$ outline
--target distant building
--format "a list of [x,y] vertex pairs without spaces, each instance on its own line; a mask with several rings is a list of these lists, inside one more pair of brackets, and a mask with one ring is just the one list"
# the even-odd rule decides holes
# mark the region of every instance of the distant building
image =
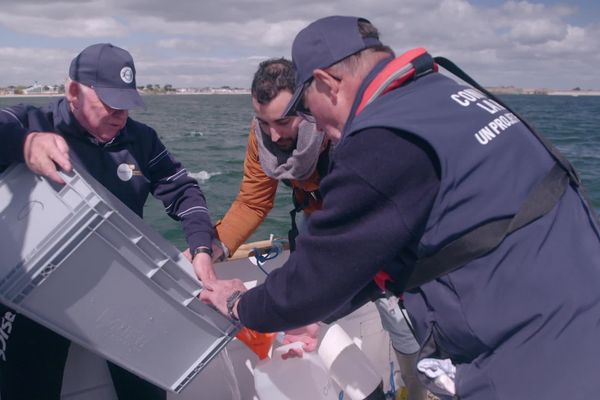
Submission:
[[59,85],[40,85],[36,80],[33,85],[23,90],[25,95],[48,95],[57,94],[61,93]]
[[250,94],[250,90],[242,88],[233,88],[226,86],[217,88],[213,87],[193,88],[179,88],[175,89],[175,93],[180,94]]
[[548,93],[548,89],[542,88],[522,88],[511,86],[501,86],[499,87],[487,87],[487,90],[495,94],[501,94],[499,95],[508,94],[518,94],[539,95],[544,95]]
[[33,85],[23,90],[25,94],[41,94],[42,92],[42,86],[37,83],[37,80]]

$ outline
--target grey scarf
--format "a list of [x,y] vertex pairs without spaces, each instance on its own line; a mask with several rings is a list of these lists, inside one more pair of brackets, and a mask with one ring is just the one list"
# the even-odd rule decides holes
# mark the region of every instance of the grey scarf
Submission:
[[316,168],[316,167],[325,137],[324,133],[317,130],[315,124],[304,121],[300,121],[296,147],[291,151],[284,151],[271,141],[270,137],[261,130],[259,122],[255,120],[255,133],[258,145],[259,157],[262,169],[270,177],[279,180],[283,179],[302,180],[309,178]]

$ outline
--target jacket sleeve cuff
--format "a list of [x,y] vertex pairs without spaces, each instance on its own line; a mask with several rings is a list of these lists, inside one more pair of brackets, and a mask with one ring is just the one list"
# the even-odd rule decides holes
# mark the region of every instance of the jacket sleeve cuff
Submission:
[[187,242],[190,250],[200,247],[206,247],[211,248],[213,235],[208,232],[197,232],[187,237]]

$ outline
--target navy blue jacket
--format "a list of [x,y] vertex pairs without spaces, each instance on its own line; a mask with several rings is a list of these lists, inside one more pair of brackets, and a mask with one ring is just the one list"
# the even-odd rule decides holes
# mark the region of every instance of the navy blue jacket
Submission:
[[[0,146],[0,165],[9,164],[13,162],[24,162],[24,152],[23,150],[25,138],[28,132],[24,127],[11,116],[9,110],[0,110],[0,136],[2,139],[2,146]],[[13,121],[6,121],[11,119]]]
[[[472,228],[488,221],[515,214],[532,187],[543,178],[555,162],[520,120],[513,118],[510,113],[436,72],[418,79],[377,99],[347,124],[341,143],[335,148],[330,174],[322,181],[323,211],[315,213],[309,223],[307,235],[300,236],[297,250],[280,270],[272,272],[264,284],[244,294],[238,309],[242,323],[252,328],[270,331],[325,319],[354,301],[381,267],[398,281],[406,280],[416,260],[438,251],[442,246]],[[554,210],[509,236],[497,249],[445,276],[405,294],[405,303],[415,321],[423,357],[450,358],[457,367],[457,395],[462,399],[594,398],[600,390],[596,372],[600,367],[600,244],[597,223],[577,188],[570,185]],[[377,69],[368,77],[362,89],[373,79]]]
[[[69,146],[71,151],[87,169],[89,173],[139,216],[143,218],[143,208],[149,194],[163,202],[167,214],[172,218],[181,222],[189,247],[210,246],[214,233],[206,205],[206,200],[195,179],[189,177],[184,167],[169,153],[152,128],[129,118],[125,126],[112,141],[105,144],[98,143],[78,122],[69,109],[67,99],[61,98],[40,109],[32,106],[20,105],[8,108],[0,112],[0,123],[2,136],[6,133],[16,136],[20,132],[3,128],[19,123],[22,135],[26,131],[53,131],[62,134]],[[19,161],[13,158],[0,158],[0,163],[8,164],[4,161]]]

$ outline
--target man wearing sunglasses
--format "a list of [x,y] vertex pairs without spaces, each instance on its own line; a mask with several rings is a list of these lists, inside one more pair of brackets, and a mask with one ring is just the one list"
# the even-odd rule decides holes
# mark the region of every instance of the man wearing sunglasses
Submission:
[[[71,152],[96,179],[139,216],[143,217],[143,208],[149,193],[162,201],[170,217],[181,222],[189,247],[194,251],[193,265],[198,276],[209,277],[212,270],[211,247],[214,233],[208,213],[204,196],[195,180],[189,177],[180,163],[172,157],[160,140],[155,130],[128,117],[128,110],[144,105],[137,91],[133,59],[127,51],[110,44],[102,43],[87,47],[71,61],[65,97],[54,101],[44,108],[21,105],[7,108],[0,112],[0,124],[16,124],[26,131],[40,132],[51,131],[61,135],[49,138],[60,142],[61,152],[43,161],[51,164],[56,162],[60,168],[68,169],[67,143]],[[70,342],[66,339],[7,307],[0,305],[2,352],[0,356],[0,398],[5,399],[59,399],[61,390],[63,371]],[[119,399],[166,399],[165,391],[109,362],[109,369]],[[27,138],[37,139],[32,132]]]
[[[317,130],[313,117],[305,112],[300,119],[297,115],[282,116],[284,109],[292,98],[295,87],[294,69],[291,61],[282,58],[263,61],[255,74],[251,85],[252,103],[255,114],[251,127],[244,165],[243,179],[236,199],[221,221],[216,224],[217,235],[230,255],[256,230],[273,207],[278,183],[282,182],[292,188],[292,198],[295,208],[291,211],[292,227],[288,235],[292,251],[298,230],[302,232],[309,217],[322,206],[322,201],[319,186],[329,167],[329,151],[334,144],[321,131]],[[403,381],[407,387],[410,400],[425,399],[426,391],[416,378],[413,362],[418,346],[397,303],[385,297],[375,300],[384,328],[388,331],[399,362]],[[296,221],[296,214],[302,212],[300,221]]]
[[320,181],[327,171],[329,159],[330,142],[322,132],[317,130],[314,124],[303,120],[296,116],[281,116],[282,112],[292,96],[294,88],[294,73],[292,64],[289,60],[278,58],[263,61],[254,75],[251,87],[252,103],[255,115],[251,125],[244,165],[244,176],[236,199],[221,221],[217,222],[216,229],[219,238],[227,249],[229,254],[233,254],[240,245],[245,242],[264,220],[273,207],[279,181],[291,187],[294,206],[292,213],[292,229],[289,234],[292,250],[296,234],[296,213],[302,212],[302,219],[320,207],[321,199],[319,188]]
[[[247,291],[237,280],[212,282],[200,296],[253,330],[268,331],[291,328],[330,316],[355,303],[373,279],[396,293],[404,292],[406,306],[413,318],[421,347],[418,366],[421,379],[435,395],[466,400],[594,398],[599,393],[600,337],[600,225],[577,174],[566,158],[509,107],[445,58],[434,59],[423,49],[412,49],[397,57],[379,41],[378,32],[370,22],[358,17],[332,16],[314,21],[297,35],[291,50],[297,74],[297,90],[284,115],[293,115],[300,104],[311,112],[319,128],[338,141],[327,177],[322,181],[323,209],[310,220],[306,235],[299,236],[298,249],[282,267],[272,272],[263,284]],[[443,67],[457,79],[437,71]]]

